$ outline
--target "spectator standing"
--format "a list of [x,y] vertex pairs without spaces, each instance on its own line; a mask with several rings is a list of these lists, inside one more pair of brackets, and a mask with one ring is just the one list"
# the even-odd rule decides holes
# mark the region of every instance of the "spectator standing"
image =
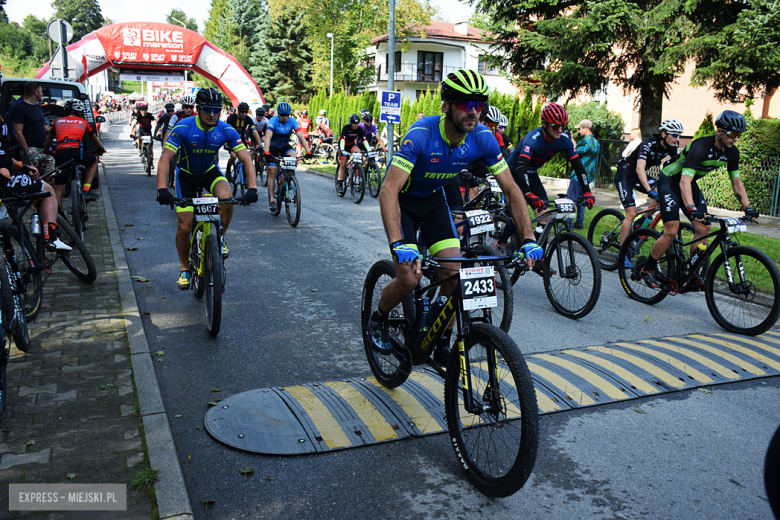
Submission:
[[42,109],[39,103],[43,101],[43,88],[36,82],[26,82],[23,88],[23,98],[11,108],[9,115],[15,141],[20,147],[24,163],[35,167],[43,176],[53,170],[54,166],[53,158],[42,153],[46,138],[47,129]]
[[[596,167],[597,162],[600,151],[600,144],[593,134],[593,122],[587,119],[583,119],[575,128],[579,134],[579,139],[576,145],[576,152],[580,157],[588,178],[588,182],[592,183],[595,177]],[[581,186],[574,171],[572,170],[570,184],[567,193],[567,198],[575,201],[582,195],[583,191]],[[584,229],[585,204],[577,204],[577,217],[574,225],[574,229]]]

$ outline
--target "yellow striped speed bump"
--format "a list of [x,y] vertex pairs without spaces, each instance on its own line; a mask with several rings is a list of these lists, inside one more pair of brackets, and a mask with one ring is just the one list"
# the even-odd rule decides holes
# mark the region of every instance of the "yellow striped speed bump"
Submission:
[[[248,391],[227,398],[206,413],[205,425],[210,434],[218,440],[235,448],[258,453],[288,455],[329,451],[438,433],[446,430],[443,401],[444,383],[433,370],[424,368],[414,371],[401,387],[394,389],[383,388],[374,378],[352,378],[345,380]],[[770,331],[760,337],[748,337],[725,333],[700,334],[563,350],[525,356],[535,385],[540,413],[550,413],[632,399],[668,392],[780,374],[780,332]],[[485,367],[476,363],[471,367],[475,377],[487,378]],[[510,416],[520,416],[519,410],[511,401],[508,405]],[[502,370],[502,380],[511,384],[511,373]]]

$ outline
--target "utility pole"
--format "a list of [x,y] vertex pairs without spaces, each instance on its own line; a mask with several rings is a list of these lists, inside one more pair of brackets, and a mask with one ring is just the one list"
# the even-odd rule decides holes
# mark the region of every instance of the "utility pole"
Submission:
[[[389,25],[388,29],[389,33],[388,76],[388,91],[394,91],[395,54],[395,0],[389,0]],[[392,158],[394,151],[394,123],[388,123],[388,140],[387,144],[388,150],[388,164]]]

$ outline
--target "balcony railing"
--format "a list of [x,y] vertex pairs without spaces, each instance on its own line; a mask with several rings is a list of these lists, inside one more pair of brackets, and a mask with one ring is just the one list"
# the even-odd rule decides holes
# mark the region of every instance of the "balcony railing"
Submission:
[[[458,67],[448,66],[444,66],[440,64],[429,64],[421,63],[417,64],[411,63],[405,63],[400,65],[400,69],[394,73],[394,81],[399,82],[411,82],[438,83],[442,81],[442,78],[451,72],[458,69]],[[377,81],[388,81],[388,75],[386,67],[383,63],[377,69]]]

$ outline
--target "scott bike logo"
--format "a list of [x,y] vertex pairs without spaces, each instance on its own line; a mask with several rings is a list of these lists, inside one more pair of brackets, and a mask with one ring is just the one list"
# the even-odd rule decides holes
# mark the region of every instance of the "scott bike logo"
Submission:
[[443,309],[444,320],[441,313],[433,324],[421,343],[421,351],[427,352],[433,340],[444,325],[450,321],[454,312],[453,299],[449,298]]

